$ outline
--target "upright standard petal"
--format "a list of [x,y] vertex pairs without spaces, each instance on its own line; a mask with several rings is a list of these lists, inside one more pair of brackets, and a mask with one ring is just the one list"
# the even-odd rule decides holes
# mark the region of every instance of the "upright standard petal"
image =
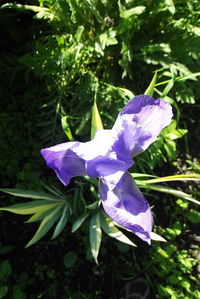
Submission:
[[44,149],[41,150],[41,153],[46,161],[48,166],[53,169],[56,173],[61,182],[65,185],[69,184],[70,179],[75,176],[80,176],[87,175],[91,177],[108,176],[120,171],[123,173],[125,171],[133,164],[133,160],[131,158],[119,159],[120,153],[116,152],[115,143],[120,139],[114,131],[110,130],[99,130],[96,134],[94,139],[88,142],[83,143],[79,142],[69,142],[61,144]]
[[149,96],[145,95],[139,95],[130,100],[124,108],[120,113],[114,125],[112,130],[119,132],[129,132],[124,134],[124,143],[126,144],[126,148],[130,148],[130,155],[135,156],[147,149],[151,143],[153,143],[164,127],[170,124],[173,114],[171,105],[161,99],[155,100]]
[[152,228],[153,220],[150,207],[146,200],[136,185],[130,174],[126,171],[121,178],[114,188],[110,188],[106,178],[102,178],[100,184],[100,194],[102,201],[103,207],[105,211],[115,222],[128,229],[132,231],[140,238],[150,244],[151,240],[150,235]]

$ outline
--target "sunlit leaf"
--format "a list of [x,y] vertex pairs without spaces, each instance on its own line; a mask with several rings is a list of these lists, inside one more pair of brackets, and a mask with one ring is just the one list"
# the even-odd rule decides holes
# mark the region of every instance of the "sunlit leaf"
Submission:
[[157,177],[154,175],[140,173],[131,173],[131,174],[134,178],[143,177]]
[[26,221],[24,222],[26,223],[30,223],[40,221],[51,213],[52,213],[52,211],[56,208],[54,207],[50,207],[50,208],[44,211],[41,211],[37,212],[33,215]]
[[164,238],[157,234],[153,232],[150,232],[150,236],[151,240],[157,241],[166,242],[166,240]]
[[103,126],[100,115],[98,111],[97,104],[96,106],[96,101],[94,101],[94,104],[92,110],[92,116],[91,133],[91,139],[93,139],[95,135],[97,129],[98,130],[103,129]]
[[100,215],[98,212],[92,216],[90,223],[90,242],[91,252],[94,259],[97,264],[98,264],[98,260],[97,260],[99,252],[101,242],[102,234],[100,223]]
[[37,13],[36,16],[37,18],[41,18],[53,20],[56,16],[55,11],[49,9],[49,8],[32,5],[25,5],[14,3],[7,3],[3,5],[2,4],[1,8],[10,9],[15,9],[20,11],[24,11],[29,10],[34,12]]
[[101,227],[106,234],[111,237],[114,238],[119,241],[124,243],[135,247],[136,245],[129,239],[115,226],[113,222],[106,214],[102,212],[100,217]]
[[168,10],[173,14],[175,13],[175,6],[173,0],[165,0],[165,3]]
[[46,211],[57,206],[60,203],[56,202],[48,201],[40,200],[42,201],[37,200],[39,201],[35,201],[24,203],[12,205],[8,207],[6,207],[0,208],[0,210],[4,211],[8,211],[16,214],[25,215],[37,213],[41,213]]
[[157,72],[155,72],[155,73],[150,84],[144,93],[144,94],[149,96],[153,96],[155,84],[156,84],[157,76]]
[[60,204],[52,213],[44,218],[41,223],[38,229],[33,237],[26,246],[27,247],[31,246],[32,245],[41,239],[51,228],[54,224],[59,218],[61,214],[62,211],[61,210],[62,206]]
[[158,177],[153,179],[143,181],[146,183],[151,184],[162,182],[175,181],[179,181],[196,180],[200,180],[200,174],[194,173],[196,174],[187,174],[175,175],[162,177]]
[[164,149],[166,150],[167,156],[170,161],[176,160],[177,156],[176,148],[176,144],[173,140],[169,139],[168,138],[164,144]]
[[6,193],[10,194],[14,196],[29,198],[36,199],[53,200],[55,201],[56,200],[60,201],[62,198],[57,197],[51,194],[46,193],[44,192],[40,192],[28,190],[14,189],[8,189],[2,188],[4,189],[0,189],[0,191],[2,191]]
[[73,137],[68,123],[67,120],[68,117],[66,116],[61,116],[61,122],[62,128],[64,132],[70,141],[73,141],[74,139]]
[[174,130],[167,134],[167,137],[171,139],[172,140],[174,140],[182,137],[189,131],[185,129],[177,129],[175,130]]
[[[174,78],[174,81],[185,81],[190,79],[191,80],[196,80],[196,77],[200,76],[200,72],[195,72],[197,73],[188,74],[190,75],[185,75],[177,77]],[[166,80],[155,84],[155,87],[169,83],[172,80],[170,79],[171,80]]]
[[200,205],[200,202],[195,199],[190,195],[186,193],[169,187],[158,185],[148,184],[144,184],[144,182],[140,184],[138,179],[137,184],[140,188],[144,188],[154,190],[160,192],[169,194],[173,195],[177,197],[184,198],[186,200],[190,201],[199,205]]
[[121,3],[119,0],[118,2],[120,13],[120,17],[123,18],[127,19],[132,16],[136,15],[140,15],[141,14],[145,11],[146,7],[144,6],[140,6],[134,7],[130,9],[126,9]]

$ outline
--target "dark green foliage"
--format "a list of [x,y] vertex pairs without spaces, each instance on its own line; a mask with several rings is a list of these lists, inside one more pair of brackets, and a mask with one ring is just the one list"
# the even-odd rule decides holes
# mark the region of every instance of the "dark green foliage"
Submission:
[[[2,235],[0,251],[0,298],[57,298],[61,299],[94,298],[119,298],[120,293],[126,282],[142,276],[147,279],[152,291],[149,298],[199,298],[197,283],[199,272],[196,262],[198,255],[198,243],[194,237],[198,233],[197,226],[199,215],[194,204],[179,199],[175,204],[173,196],[145,189],[145,194],[153,208],[155,223],[155,231],[167,239],[167,243],[163,244],[159,243],[147,248],[132,235],[123,230],[123,234],[99,212],[99,200],[95,180],[83,180],[76,178],[67,189],[61,186],[50,170],[46,168],[39,152],[40,148],[71,140],[86,141],[90,139],[91,108],[95,97],[103,122],[104,128],[111,128],[119,111],[133,95],[144,93],[156,69],[158,75],[154,96],[164,98],[174,106],[174,120],[169,127],[164,130],[156,142],[144,153],[136,158],[133,172],[139,172],[164,175],[175,173],[199,172],[199,126],[198,105],[200,85],[199,81],[200,35],[200,2],[196,0],[144,0],[140,1],[76,0],[54,0],[24,1],[9,2],[3,1],[0,11],[0,19],[2,42],[0,47],[1,103],[0,121],[1,155],[0,153],[1,183],[2,188],[12,188],[44,191],[60,198],[64,195],[67,199],[56,220],[52,218],[40,233],[40,238],[49,230],[48,235],[31,248],[24,250],[24,247],[37,230],[37,223],[23,225],[20,218],[0,212]],[[191,193],[195,198],[199,196],[198,185],[194,183],[183,186],[179,184],[174,186],[182,191]],[[2,195],[1,207],[26,202],[23,198],[18,199]],[[117,233],[119,238],[138,245],[137,249],[112,238]],[[94,256],[98,254],[100,239],[101,247],[98,259],[99,265],[94,264],[90,248],[91,241]],[[54,211],[50,209],[36,219],[40,221]],[[95,223],[98,231],[92,228]],[[50,241],[52,236],[58,238]]]

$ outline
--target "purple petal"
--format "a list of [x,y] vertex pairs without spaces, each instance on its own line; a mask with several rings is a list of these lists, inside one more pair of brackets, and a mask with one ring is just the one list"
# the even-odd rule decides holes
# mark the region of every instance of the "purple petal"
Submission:
[[87,174],[89,177],[107,176],[111,175],[119,171],[126,171],[133,163],[132,158],[120,159],[118,153],[115,148],[114,144],[120,140],[114,131],[110,130],[99,130],[96,134],[94,139],[88,142],[83,143],[77,142],[71,142],[65,143],[41,150],[41,154],[42,154],[46,161],[48,166],[53,169],[60,180],[64,185],[67,185],[72,177],[77,176],[82,176]]
[[117,223],[126,228],[132,231],[140,238],[150,244],[151,240],[150,235],[151,230],[152,232],[152,226],[153,220],[150,207],[146,200],[136,185],[130,174],[127,172],[123,174],[120,180],[114,188],[110,188],[106,178],[102,178],[100,185],[100,194],[105,212]]
[[127,104],[124,108],[120,113],[114,125],[112,130],[118,132],[124,132],[123,141],[124,139],[125,149],[130,148],[130,155],[135,156],[147,149],[151,143],[153,143],[164,127],[170,124],[173,115],[171,105],[161,99],[155,100],[149,96],[145,95],[141,95],[135,97],[127,103]]
[[40,150],[42,155],[46,161],[47,165],[54,170],[57,176],[64,185],[68,185],[72,177],[86,175],[85,162],[82,158],[77,155],[73,150],[75,147],[79,146],[80,142],[67,142],[69,143],[64,143],[44,149]]

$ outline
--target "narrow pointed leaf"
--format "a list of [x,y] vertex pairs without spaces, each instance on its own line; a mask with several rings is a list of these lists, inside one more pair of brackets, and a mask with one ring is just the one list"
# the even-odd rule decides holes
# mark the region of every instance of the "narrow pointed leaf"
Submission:
[[196,180],[200,180],[200,174],[184,174],[182,175],[176,175],[163,177],[153,178],[155,179],[146,180],[143,182],[150,184],[152,184],[162,182],[175,181],[179,181]]
[[93,139],[95,135],[97,129],[98,130],[103,129],[103,126],[100,115],[98,111],[97,104],[96,106],[96,101],[94,101],[94,104],[92,110],[92,116],[91,133],[91,139]]
[[179,197],[192,202],[197,204],[200,205],[200,202],[193,198],[193,197],[186,193],[175,189],[160,185],[156,185],[156,186],[152,184],[144,184],[144,181],[141,185],[137,180],[137,184],[140,188],[144,188],[154,190],[156,191],[165,193],[173,195],[177,197]]
[[136,173],[131,173],[131,174],[133,178],[142,177],[154,177],[154,178],[157,176],[148,174]]
[[59,218],[61,214],[61,210],[62,206],[60,205],[49,215],[44,218],[35,234],[33,237],[26,246],[26,248],[32,245],[41,239],[51,228],[58,219]]
[[58,204],[58,202],[51,203],[53,202],[44,200],[46,201],[40,200],[42,201],[37,200],[39,201],[35,201],[26,203],[18,204],[3,208],[0,208],[0,210],[4,211],[8,211],[16,214],[25,215],[37,213],[41,213],[57,206]]
[[132,246],[136,247],[136,245],[129,239],[115,226],[113,222],[106,214],[102,212],[100,220],[101,222],[101,227],[106,234],[111,237],[114,238],[119,241]]
[[61,218],[60,219],[57,224],[53,234],[52,239],[56,238],[63,230],[68,220],[69,215],[70,215],[69,207],[70,206],[66,205],[62,208],[64,208],[62,214]]
[[47,216],[52,213],[52,212],[55,208],[56,207],[53,207],[49,208],[49,209],[42,212],[40,212],[40,211],[31,216],[27,221],[24,222],[26,223],[30,223],[40,221]]
[[150,84],[144,93],[144,94],[149,96],[153,96],[155,84],[156,84],[157,76],[157,70],[154,75]]
[[157,234],[153,232],[150,233],[151,240],[157,241],[166,242],[166,240],[164,238]]
[[0,191],[2,191],[6,193],[11,194],[11,195],[20,197],[36,199],[53,200],[61,200],[62,198],[57,197],[51,194],[50,194],[43,192],[39,192],[30,190],[12,189],[7,189],[3,188],[5,189],[0,189]]
[[50,192],[55,195],[55,196],[61,198],[59,197],[63,197],[63,194],[58,190],[54,187],[50,187],[48,186],[43,182],[41,182],[44,187]]
[[72,233],[73,233],[78,230],[83,223],[89,215],[90,214],[86,212],[86,213],[83,214],[73,223],[72,228]]
[[90,222],[90,242],[91,252],[94,259],[97,264],[98,264],[98,260],[97,260],[99,252],[101,242],[102,234],[101,228],[100,225],[100,215],[101,214],[97,213],[93,215]]
[[69,125],[67,121],[67,116],[62,116],[61,118],[61,122],[62,128],[64,132],[70,141],[73,141],[74,139],[71,132]]

